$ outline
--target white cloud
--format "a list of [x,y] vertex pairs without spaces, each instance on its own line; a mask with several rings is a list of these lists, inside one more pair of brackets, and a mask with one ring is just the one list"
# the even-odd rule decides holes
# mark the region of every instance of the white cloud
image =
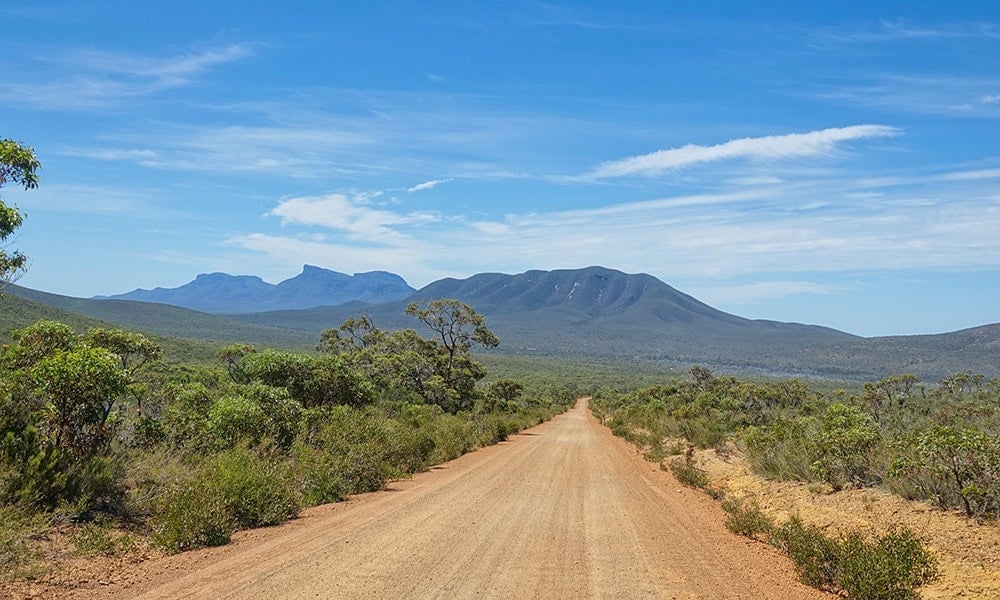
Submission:
[[901,131],[895,128],[881,125],[857,125],[840,128],[832,128],[811,132],[736,139],[720,144],[709,146],[690,144],[684,146],[602,163],[587,175],[592,178],[601,178],[635,176],[654,176],[664,171],[684,168],[702,163],[736,159],[765,160],[798,158],[825,154],[834,150],[841,143],[853,140],[901,135]]
[[417,192],[431,189],[441,184],[450,182],[455,180],[452,178],[443,179],[431,180],[418,184],[407,189],[408,193],[413,193]]
[[[10,103],[43,110],[87,110],[107,107],[127,100],[150,95],[169,89],[191,84],[199,76],[216,66],[249,57],[253,52],[250,44],[232,44],[224,47],[204,49],[169,57],[156,57],[78,49],[51,52],[31,57],[39,74],[22,76],[22,81],[16,81],[9,75],[0,85],[0,99]],[[45,64],[54,65],[54,73],[49,76],[50,69],[45,69]]]
[[372,199],[379,194],[362,194],[351,197],[340,193],[314,197],[300,197],[283,200],[267,214],[281,218],[283,224],[293,224],[325,227],[346,233],[350,239],[361,241],[398,244],[408,239],[408,235],[401,230],[407,226],[423,225],[439,221],[440,217],[434,213],[426,212],[401,213],[372,206]]

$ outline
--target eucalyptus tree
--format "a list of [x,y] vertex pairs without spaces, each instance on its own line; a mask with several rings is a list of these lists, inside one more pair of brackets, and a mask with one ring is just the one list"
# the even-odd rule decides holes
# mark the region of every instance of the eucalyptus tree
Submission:
[[[9,182],[21,185],[27,190],[36,188],[38,184],[37,172],[41,166],[35,155],[34,150],[10,139],[0,139],[0,187]],[[16,279],[27,267],[27,256],[16,250],[9,252],[5,249],[8,239],[22,223],[25,215],[13,206],[9,206],[0,199],[0,287]]]

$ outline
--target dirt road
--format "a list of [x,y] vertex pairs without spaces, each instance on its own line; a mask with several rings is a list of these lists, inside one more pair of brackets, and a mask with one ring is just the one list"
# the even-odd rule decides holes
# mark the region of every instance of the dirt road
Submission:
[[774,550],[731,534],[722,526],[723,515],[714,502],[699,492],[681,488],[671,476],[639,457],[635,450],[598,425],[583,400],[575,409],[497,446],[487,448],[397,484],[383,492],[361,496],[349,502],[311,509],[289,525],[241,534],[231,546],[145,562],[128,583],[87,590],[86,597],[161,599],[196,598],[373,598],[386,599],[537,598],[541,599],[642,598],[831,598],[796,582],[789,563]]

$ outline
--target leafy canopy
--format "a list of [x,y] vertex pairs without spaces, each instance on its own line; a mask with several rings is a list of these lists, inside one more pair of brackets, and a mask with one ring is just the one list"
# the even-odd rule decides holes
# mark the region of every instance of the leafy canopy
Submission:
[[[32,149],[9,139],[0,139],[0,188],[9,181],[22,185],[26,190],[37,188],[38,182],[37,171],[41,166]],[[17,251],[9,253],[3,248],[9,236],[22,224],[24,216],[16,207],[7,206],[0,198],[0,285],[13,281],[27,266],[27,256]]]

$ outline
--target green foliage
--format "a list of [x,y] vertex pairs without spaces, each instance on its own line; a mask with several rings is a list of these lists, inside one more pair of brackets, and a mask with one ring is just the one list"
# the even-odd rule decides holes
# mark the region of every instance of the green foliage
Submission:
[[917,536],[909,530],[899,527],[868,541],[858,532],[850,532],[839,542],[838,559],[835,581],[837,586],[846,592],[849,598],[861,598],[875,600],[910,600],[918,598],[917,588],[936,579],[938,573],[936,561]]
[[707,474],[696,466],[690,460],[675,460],[670,463],[669,467],[670,471],[679,482],[686,486],[698,489],[706,489],[710,483]]
[[730,531],[751,538],[767,538],[774,534],[776,527],[775,523],[764,513],[756,501],[747,503],[731,500],[722,501],[721,507],[727,513],[726,526]]
[[156,504],[151,520],[152,530],[151,541],[157,546],[170,553],[175,553],[198,548],[227,544],[234,530],[233,519],[225,499],[206,469],[202,469],[170,484]]
[[849,483],[864,486],[872,485],[878,478],[871,469],[869,454],[880,441],[880,431],[873,418],[856,407],[840,403],[834,403],[828,406],[821,419],[820,428],[813,442],[813,453],[816,458],[809,468],[818,478],[838,489]]
[[242,364],[242,360],[247,356],[257,351],[252,345],[246,344],[230,344],[219,349],[216,353],[216,359],[225,365],[229,376],[234,383],[248,383],[250,379]]
[[933,426],[900,439],[897,445],[898,453],[890,468],[889,475],[897,484],[904,483],[919,496],[933,498],[939,506],[946,508],[961,507],[967,515],[977,517],[1000,516],[1000,436],[988,434],[968,428],[957,428],[945,426]]
[[[0,188],[9,181],[22,185],[25,190],[36,188],[38,184],[37,172],[41,165],[32,149],[10,139],[0,139]],[[4,243],[13,232],[22,225],[24,215],[14,207],[10,207],[0,200],[0,287],[14,279],[27,267],[27,257],[18,251],[9,254],[3,247]]]
[[803,583],[815,587],[836,590],[836,580],[839,563],[839,548],[836,540],[829,537],[818,527],[805,524],[796,514],[779,527],[774,534],[775,544],[786,552],[792,560],[798,577]]
[[934,580],[937,576],[936,560],[912,531],[902,527],[896,527],[883,534],[869,538],[856,531],[851,531],[839,539],[827,536],[819,527],[805,524],[798,516],[794,516],[772,532],[772,542],[789,555],[802,582],[822,589],[845,592],[849,598],[862,598],[868,600],[909,600],[918,598],[917,588]]
[[746,432],[743,439],[752,469],[766,477],[782,480],[797,480],[808,481],[812,479],[814,471],[811,467],[814,461],[810,448],[811,433],[817,426],[815,420],[807,417],[791,418],[779,417],[766,426],[752,426]]
[[370,385],[340,356],[313,357],[309,355],[270,350],[244,355],[239,368],[248,380],[287,389],[290,395],[305,408],[341,404],[359,406],[370,402],[372,393]]
[[70,351],[79,344],[75,333],[71,327],[59,322],[47,320],[40,320],[29,326],[13,332],[13,337],[17,342],[16,346],[5,348],[3,364],[10,370],[31,367],[43,359],[61,351]]
[[244,445],[223,452],[203,462],[196,468],[166,484],[152,510],[153,542],[171,553],[202,547],[226,544],[235,528],[274,525],[286,520],[299,510],[299,497],[293,472],[284,461],[266,450],[256,451]]
[[296,433],[302,407],[290,397],[286,389],[259,384],[252,384],[241,387],[238,394],[225,396],[215,401],[208,413],[206,430],[214,439],[217,446],[221,448],[231,447],[242,440],[257,445],[266,438],[272,440],[284,448],[290,447]]
[[135,549],[135,541],[129,534],[120,534],[101,520],[80,525],[70,532],[70,540],[76,547],[78,551],[84,554],[101,554],[107,556],[118,556],[129,552]]
[[276,456],[269,456],[266,449],[262,452],[255,451],[245,446],[239,446],[217,456],[209,469],[210,485],[218,491],[236,528],[246,528],[277,525],[298,513],[300,500],[295,485],[295,479],[287,465]]
[[131,376],[135,374],[141,367],[162,357],[162,348],[143,334],[118,329],[94,328],[89,330],[84,339],[84,343],[92,347],[102,348],[111,352],[119,358],[121,370]]
[[349,319],[337,328],[323,331],[318,348],[342,358],[368,376],[376,384],[419,395],[426,402],[435,404],[452,413],[472,408],[480,394],[475,385],[487,375],[482,365],[471,358],[471,350],[475,345],[490,348],[499,345],[499,339],[486,327],[484,317],[469,306],[454,299],[432,300],[425,305],[413,302],[406,307],[406,313],[419,319],[434,334],[427,340],[411,329],[389,333],[378,329],[365,317]]
[[106,350],[99,348],[82,348],[69,351],[59,351],[41,360],[31,368],[30,373],[36,391],[45,402],[43,425],[57,446],[64,447],[79,455],[86,455],[97,451],[110,440],[110,432],[107,423],[114,401],[125,392],[128,382],[128,375],[120,369],[117,357]]

